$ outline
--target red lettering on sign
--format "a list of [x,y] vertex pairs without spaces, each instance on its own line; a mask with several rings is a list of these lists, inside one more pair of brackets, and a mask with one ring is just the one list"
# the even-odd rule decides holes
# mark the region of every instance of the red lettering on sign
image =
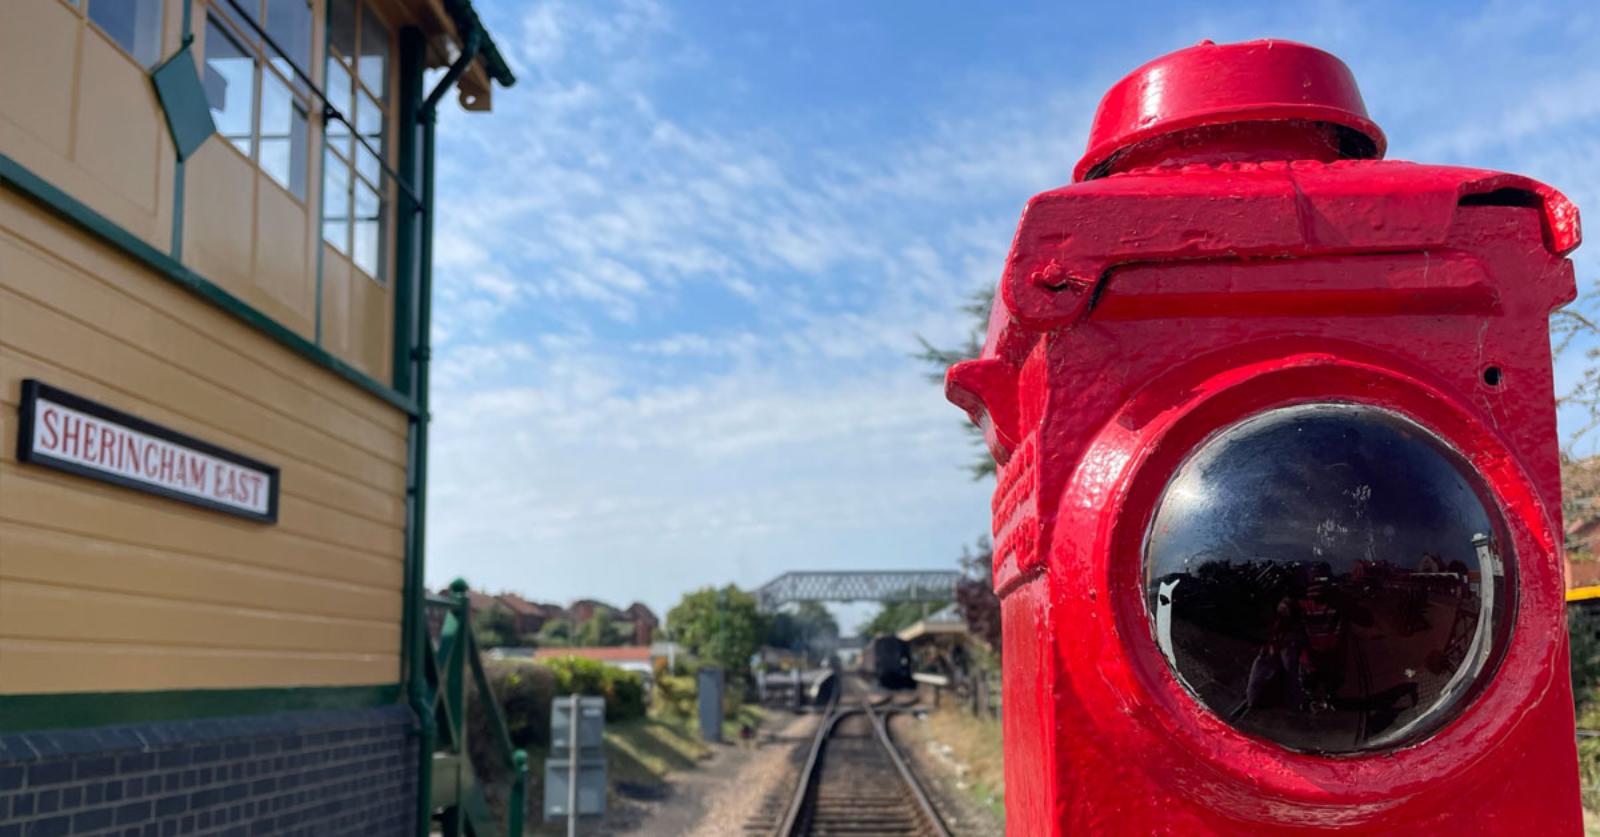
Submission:
[[37,446],[46,450],[54,450],[59,442],[59,431],[58,427],[60,416],[55,409],[47,407],[43,412],[42,417],[43,437]]
[[98,461],[97,455],[98,451],[97,444],[99,427],[97,423],[85,420],[82,441],[82,458],[91,463]]
[[52,462],[44,458],[44,454],[98,471],[110,477],[120,476],[124,485],[131,479],[165,493],[186,495],[198,502],[230,506],[265,518],[276,485],[270,476],[157,435],[133,430],[116,419],[88,413],[40,398],[27,411],[34,418],[22,452],[38,452],[41,464],[66,468],[64,462]]
[[130,434],[123,437],[122,444],[122,451],[119,457],[119,467],[123,467],[122,463],[126,463],[126,467],[135,472],[139,473],[138,440]]
[[70,415],[66,415],[63,420],[62,449],[67,455],[75,457],[79,455],[77,448],[81,431],[79,420]]
[[117,437],[112,427],[107,427],[102,429],[100,441],[98,458],[102,462],[110,464],[113,457],[117,449],[116,447]]

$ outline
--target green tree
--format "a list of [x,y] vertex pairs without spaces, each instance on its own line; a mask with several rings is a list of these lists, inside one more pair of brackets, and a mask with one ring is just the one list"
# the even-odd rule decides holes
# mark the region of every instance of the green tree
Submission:
[[472,627],[476,641],[480,648],[492,648],[520,645],[520,640],[516,628],[515,616],[508,610],[502,607],[491,607],[471,614]]
[[960,560],[963,576],[956,589],[956,603],[970,634],[985,641],[997,655],[1002,650],[1002,617],[999,599],[993,591],[992,582],[993,549],[991,539],[986,534],[978,539],[974,548],[965,546]]
[[[978,357],[982,349],[992,308],[993,290],[979,290],[971,295],[961,309],[971,318],[964,342],[957,346],[945,348],[937,347],[919,335],[917,339],[923,348],[915,356],[930,365],[929,378],[942,386],[946,370],[957,362]],[[963,426],[972,436],[980,452],[967,467],[975,480],[995,474],[996,464],[988,451],[980,428],[963,418]]]
[[537,638],[539,645],[543,647],[570,647],[573,643],[573,627],[569,620],[557,618],[545,622],[538,633]]
[[[957,585],[956,598],[959,609],[970,631],[988,642],[997,654],[1001,648],[1001,627],[999,602],[990,585],[992,546],[988,536],[978,539],[976,553],[964,545],[960,562],[965,578]],[[931,366],[929,377],[942,385],[946,370],[953,364],[980,356],[992,310],[993,292],[979,289],[960,309],[971,318],[964,344],[949,348],[938,348],[919,336],[923,351],[916,356]],[[996,465],[983,440],[981,430],[970,422],[964,422],[964,426],[975,438],[981,450],[976,460],[968,467],[975,480],[996,474]],[[880,624],[890,624],[895,614],[881,611],[874,621],[883,620]]]
[[767,620],[764,644],[800,653],[825,654],[836,645],[840,632],[837,622],[829,611],[820,602],[802,602],[792,610],[780,611]]
[[1572,684],[1576,712],[1581,717],[1596,697],[1600,684],[1600,616],[1578,607],[1568,609],[1569,645],[1569,654]]
[[609,647],[623,645],[631,637],[620,630],[615,620],[598,613],[593,617],[577,628],[574,638],[574,645],[588,647]]
[[947,606],[948,602],[892,602],[883,604],[877,614],[859,629],[861,635],[868,637],[884,634],[894,634],[918,621],[923,617]]
[[729,585],[719,589],[708,587],[688,593],[667,613],[667,623],[673,637],[692,654],[706,661],[718,664],[731,676],[746,672],[749,658],[757,651],[766,632],[766,620],[759,611],[754,595]]
[[1596,313],[1600,308],[1600,290],[1594,290],[1580,296],[1577,301],[1552,313],[1550,325],[1554,354],[1559,357],[1581,349],[1584,361],[1582,374],[1577,382],[1557,399],[1558,406],[1575,408],[1583,417],[1583,424],[1564,441],[1564,449],[1570,454],[1578,442],[1600,428],[1600,317]]

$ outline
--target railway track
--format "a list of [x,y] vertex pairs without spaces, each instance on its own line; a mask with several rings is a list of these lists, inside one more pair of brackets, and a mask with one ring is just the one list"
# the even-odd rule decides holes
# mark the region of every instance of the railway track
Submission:
[[771,806],[768,817],[750,824],[749,833],[794,837],[805,835],[908,835],[914,837],[949,837],[950,833],[921,785],[889,735],[885,716],[868,695],[834,698],[820,722],[792,793],[781,806]]

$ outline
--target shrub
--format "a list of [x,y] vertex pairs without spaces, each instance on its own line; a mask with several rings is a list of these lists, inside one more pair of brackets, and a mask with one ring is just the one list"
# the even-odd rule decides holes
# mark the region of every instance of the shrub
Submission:
[[[591,660],[571,657],[550,660],[548,665],[514,660],[486,661],[486,674],[502,713],[514,748],[545,749],[550,745],[550,711],[553,698],[574,693],[603,696],[606,701],[606,717],[609,722],[641,717],[646,713],[642,680],[635,674]],[[469,689],[467,724],[471,758],[480,775],[491,781],[499,781],[509,776],[510,766],[501,755],[493,737],[494,732],[476,689]],[[691,680],[689,707],[693,706]]]
[[1582,716],[1587,706],[1596,696],[1596,692],[1600,685],[1600,615],[1594,615],[1583,608],[1569,608],[1568,617],[1571,678],[1577,713]]
[[654,695],[654,703],[657,711],[678,718],[688,718],[696,713],[696,682],[694,677],[663,675],[657,678]]
[[[1570,666],[1573,694],[1579,729],[1592,729],[1600,725],[1600,709],[1595,700],[1600,689],[1600,617],[1583,608],[1571,608],[1568,612]],[[1585,736],[1578,740],[1579,765],[1584,806],[1592,810],[1600,808],[1600,794],[1593,790],[1600,782],[1600,738]]]
[[[486,674],[503,715],[513,746],[517,748],[544,748],[549,744],[549,717],[551,700],[558,693],[556,674],[545,667],[518,661],[486,661]],[[469,696],[468,736],[474,750],[494,751],[493,730],[475,688]],[[474,761],[481,764],[480,753],[474,752]]]
[[569,656],[550,659],[545,663],[555,675],[557,695],[575,694],[604,696],[606,702],[606,717],[608,721],[618,721],[641,717],[645,714],[643,683],[638,675],[594,660]]

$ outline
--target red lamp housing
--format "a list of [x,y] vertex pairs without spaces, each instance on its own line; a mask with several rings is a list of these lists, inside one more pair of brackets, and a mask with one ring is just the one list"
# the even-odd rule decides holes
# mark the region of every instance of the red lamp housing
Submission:
[[1036,195],[1026,207],[999,285],[983,355],[949,370],[946,395],[981,426],[1000,468],[994,504],[994,586],[1002,598],[1008,832],[1020,834],[1198,835],[1340,833],[1579,834],[1581,827],[1563,601],[1560,487],[1548,313],[1575,297],[1570,252],[1581,240],[1576,209],[1556,190],[1515,174],[1380,160],[1386,140],[1366,114],[1350,71],[1334,56],[1297,43],[1264,41],[1186,48],[1139,68],[1104,97],[1073,185]]

